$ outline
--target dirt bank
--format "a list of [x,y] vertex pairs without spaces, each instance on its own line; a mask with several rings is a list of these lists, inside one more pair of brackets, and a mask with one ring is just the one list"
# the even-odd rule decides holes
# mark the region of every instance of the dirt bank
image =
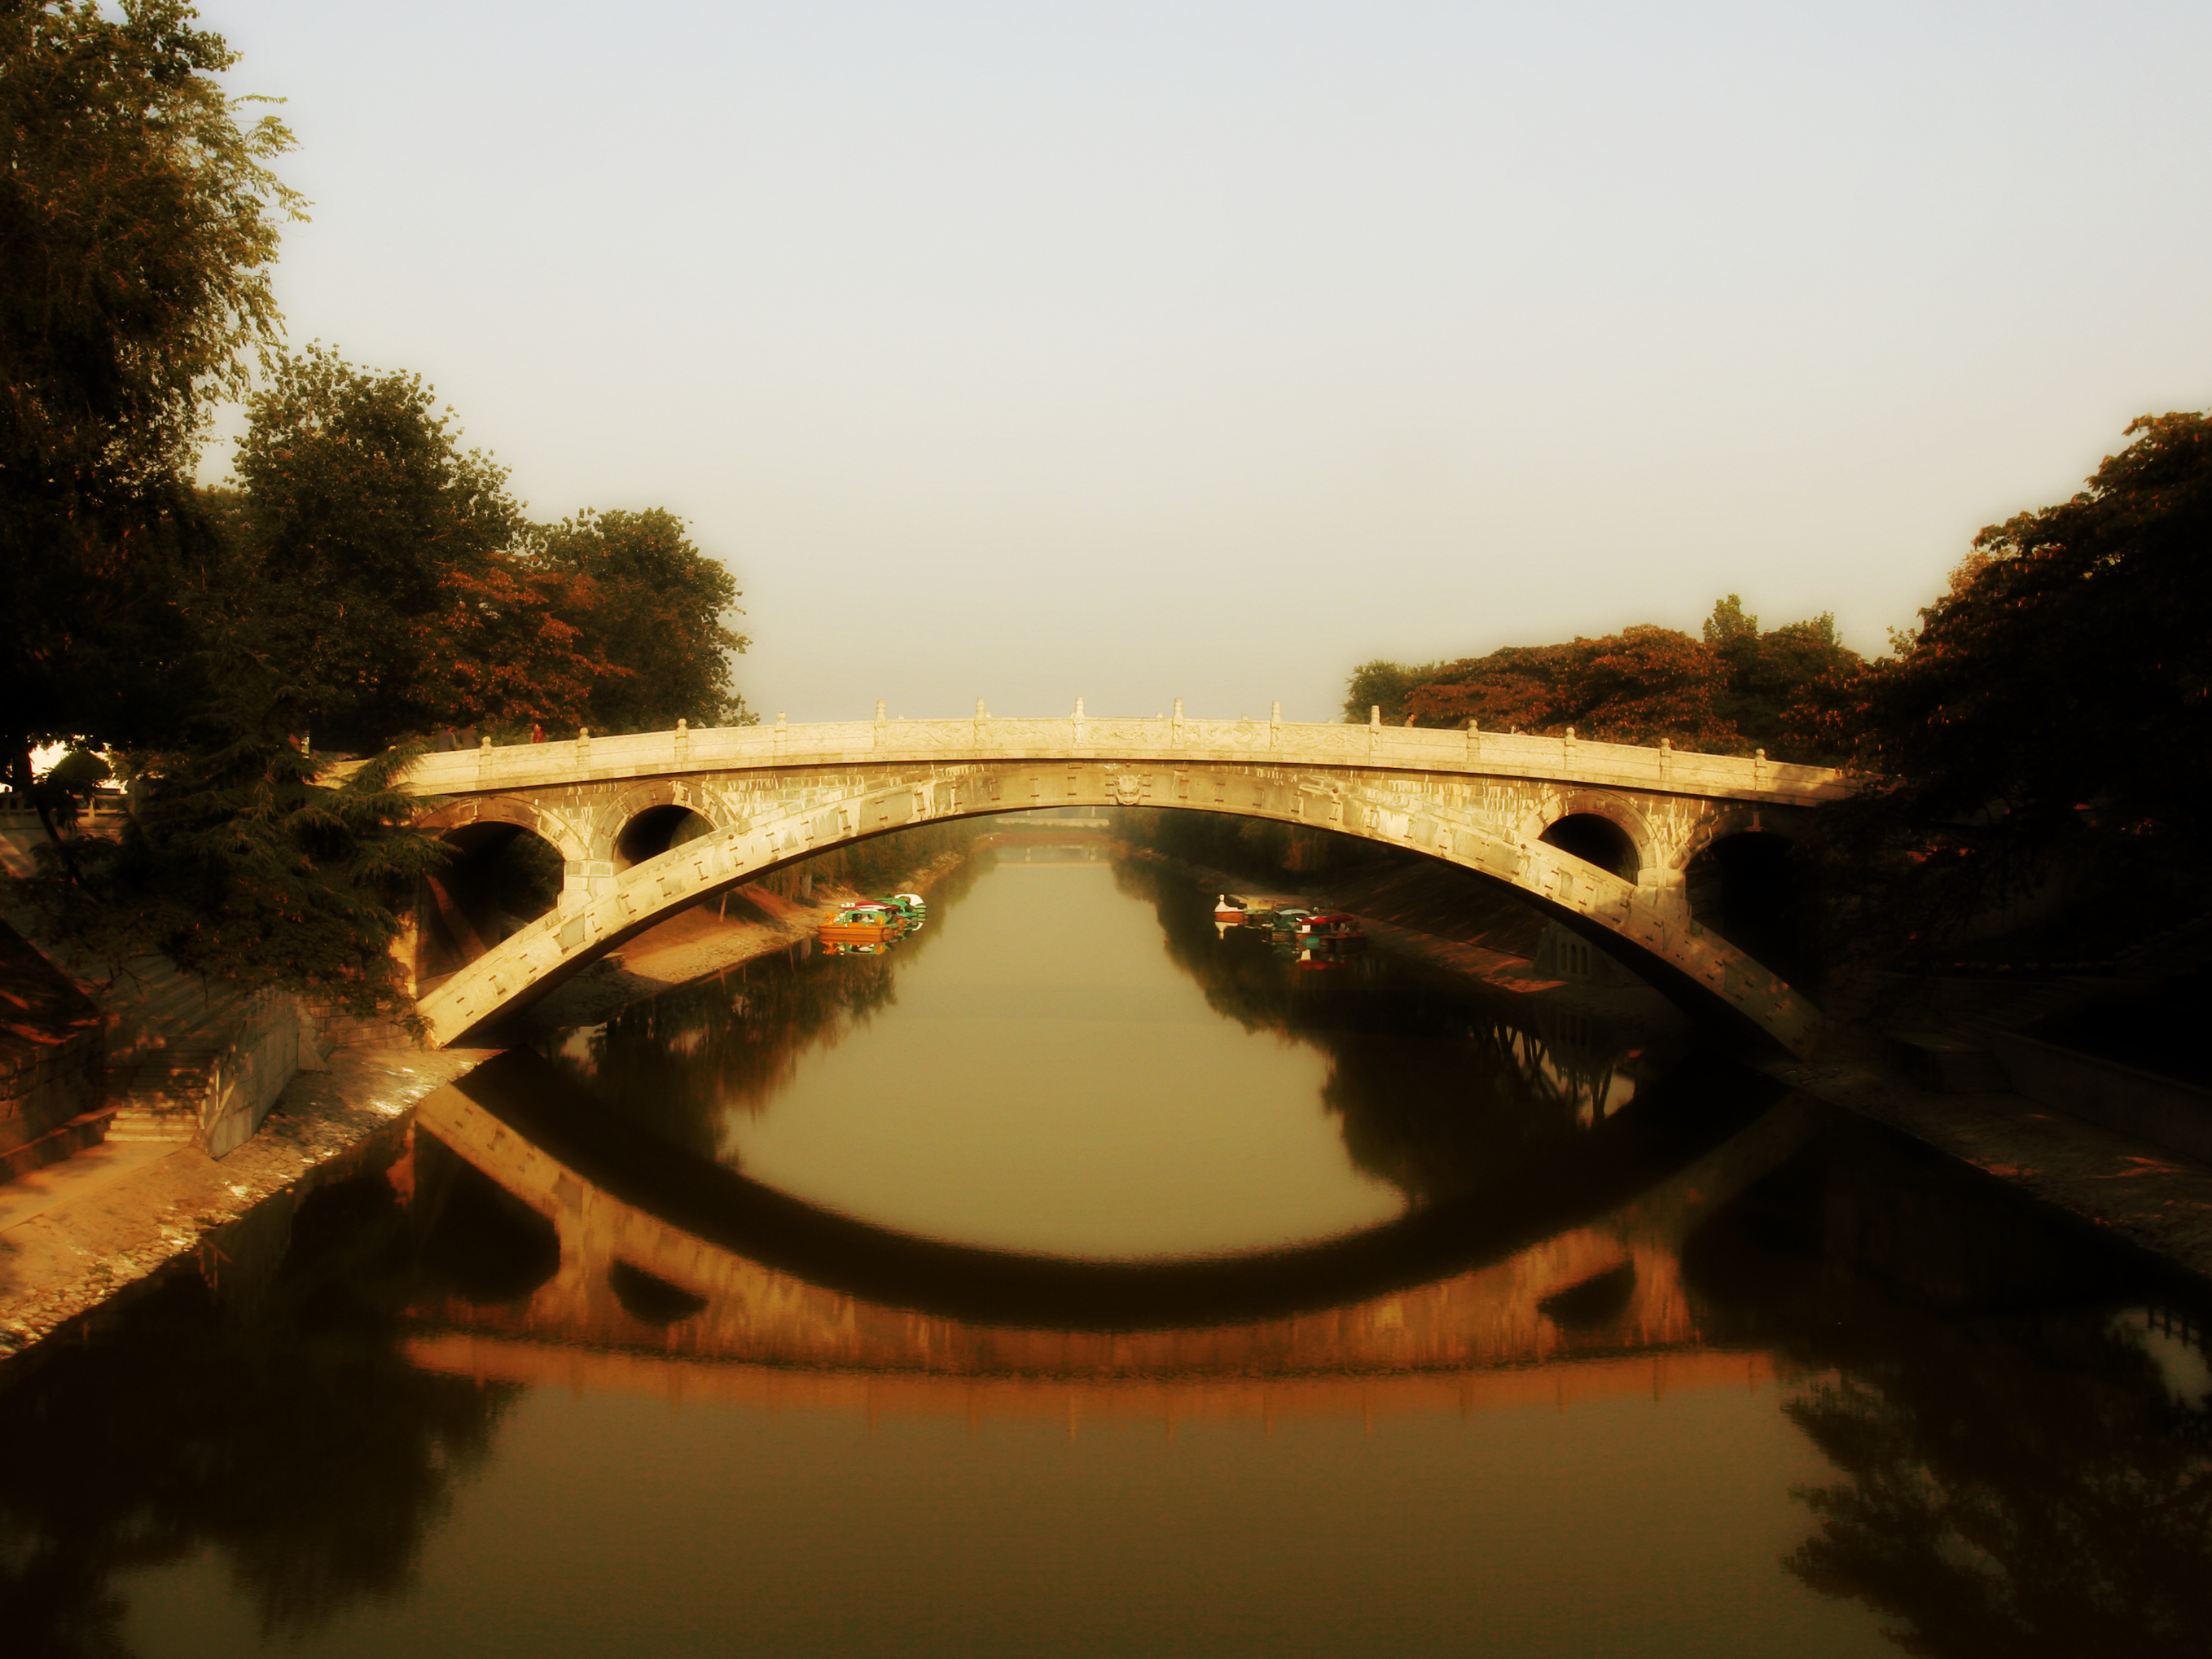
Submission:
[[301,1192],[352,1170],[366,1150],[399,1133],[416,1101],[492,1056],[491,1049],[341,1049],[325,1071],[301,1073],[284,1091],[258,1132],[220,1162],[189,1142],[104,1143],[0,1188],[0,1355],[27,1347],[76,1316],[129,1291],[172,1261],[204,1250],[220,1265],[219,1231],[273,1197]]
[[[860,896],[848,886],[817,883],[812,902],[791,899],[749,884],[663,922],[617,950],[524,1012],[509,1033],[515,1041],[527,1042],[554,1031],[600,1024],[629,1004],[811,939],[839,907]],[[964,861],[963,854],[946,853],[900,879],[896,890],[930,893]]]

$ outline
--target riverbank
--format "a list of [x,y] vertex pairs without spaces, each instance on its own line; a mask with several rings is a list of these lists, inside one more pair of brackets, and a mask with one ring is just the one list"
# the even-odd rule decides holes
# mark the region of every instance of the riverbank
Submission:
[[300,1073],[284,1090],[257,1133],[219,1161],[190,1142],[106,1142],[0,1187],[0,1357],[28,1348],[67,1322],[129,1292],[173,1262],[198,1254],[210,1271],[220,1265],[219,1232],[274,1197],[295,1195],[350,1173],[370,1149],[402,1131],[416,1102],[500,1052],[495,1049],[341,1049],[325,1071]]
[[[372,1163],[404,1130],[418,1102],[514,1044],[555,1029],[599,1023],[629,1003],[811,939],[823,919],[854,895],[840,886],[823,883],[817,902],[797,902],[751,885],[661,924],[530,1009],[491,1047],[433,1050],[390,1047],[339,1048],[324,1069],[300,1072],[283,1091],[258,1132],[219,1160],[189,1141],[106,1141],[0,1185],[0,1360],[31,1347],[72,1321],[130,1294],[167,1267],[198,1255],[204,1271],[220,1272],[222,1231],[278,1198],[295,1202],[315,1188]],[[963,854],[945,854],[905,878],[905,887],[929,893],[961,866]]]
[[[812,939],[823,921],[860,895],[847,885],[823,883],[814,902],[787,898],[753,884],[738,888],[721,900],[686,911],[642,934],[528,1008],[513,1024],[517,1041],[532,1041],[557,1030],[600,1024],[629,1004]],[[968,854],[945,853],[901,878],[900,890],[930,894],[967,860]]]
[[1774,1058],[1759,1062],[1759,1069],[1807,1095],[1879,1124],[2007,1189],[2037,1209],[2120,1241],[2201,1279],[2212,1282],[2212,1167],[2154,1142],[2124,1134],[2002,1090],[1946,1093],[1915,1083],[1875,1057],[1867,1033],[1847,1028],[1832,1033],[1811,1060]]

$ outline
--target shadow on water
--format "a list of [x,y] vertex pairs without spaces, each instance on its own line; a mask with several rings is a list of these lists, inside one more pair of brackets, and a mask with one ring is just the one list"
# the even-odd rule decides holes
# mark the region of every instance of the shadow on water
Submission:
[[391,1183],[374,1176],[320,1188],[296,1206],[279,1199],[214,1236],[199,1269],[169,1272],[144,1296],[43,1348],[0,1376],[5,1455],[0,1458],[0,1644],[14,1655],[106,1656],[126,1654],[116,1575],[216,1552],[272,1638],[301,1639],[362,1603],[408,1595],[425,1532],[447,1513],[457,1486],[484,1462],[513,1388],[422,1371],[405,1360],[401,1311],[422,1289],[409,1218]]

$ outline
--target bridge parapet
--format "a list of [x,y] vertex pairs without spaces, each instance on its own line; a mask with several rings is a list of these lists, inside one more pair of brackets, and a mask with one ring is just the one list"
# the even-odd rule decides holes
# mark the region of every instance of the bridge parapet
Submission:
[[1486,776],[1782,805],[1813,805],[1848,793],[1844,775],[1833,769],[1581,739],[1407,727],[1181,717],[1071,716],[834,722],[678,730],[475,749],[425,756],[401,786],[419,795],[452,795],[664,775],[764,769],[1030,760],[1058,762],[1258,763]]

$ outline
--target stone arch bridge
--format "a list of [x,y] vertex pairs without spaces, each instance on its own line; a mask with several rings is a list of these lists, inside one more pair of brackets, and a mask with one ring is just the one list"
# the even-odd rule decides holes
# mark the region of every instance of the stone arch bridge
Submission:
[[[1847,791],[1842,775],[1827,769],[1580,740],[1477,732],[1185,717],[1179,702],[1172,716],[1018,718],[906,720],[869,721],[688,730],[437,753],[418,762],[402,787],[428,799],[423,823],[460,844],[511,825],[550,842],[564,861],[563,887],[552,909],[477,954],[419,997],[433,1042],[444,1045],[529,1000],[622,942],[688,906],[806,855],[921,823],[1047,807],[1145,806],[1233,813],[1358,836],[1416,850],[1505,884],[1654,977],[1731,1012],[1788,1049],[1804,1053],[1817,1035],[1820,1016],[1797,989],[1691,917],[1685,877],[1692,857],[1719,837],[1770,828]],[[665,826],[696,812],[709,830],[672,846]]]

